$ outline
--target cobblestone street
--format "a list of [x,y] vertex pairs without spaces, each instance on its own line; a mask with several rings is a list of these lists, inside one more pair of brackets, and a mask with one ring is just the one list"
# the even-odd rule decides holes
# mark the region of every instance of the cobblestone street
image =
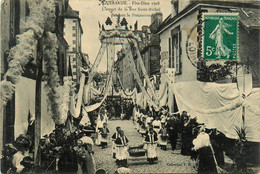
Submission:
[[[167,151],[164,151],[157,147],[158,160],[158,164],[149,165],[146,159],[146,156],[140,157],[129,157],[128,162],[128,166],[131,170],[132,173],[196,173],[196,171],[193,167],[192,161],[189,156],[184,156],[180,154],[180,149],[173,152],[170,149],[170,143],[167,146]],[[134,146],[138,145],[142,143],[144,138],[137,132],[132,121],[126,120],[123,121],[119,120],[112,120],[114,121],[109,121],[108,125],[110,132],[110,138],[116,129],[116,126],[120,126],[124,130],[126,135],[129,140],[129,146]],[[101,168],[106,170],[109,173],[113,173],[117,168],[115,161],[112,157],[111,144],[111,139],[107,148],[103,149],[99,146],[95,146],[95,154],[94,154],[96,162],[97,169]]]

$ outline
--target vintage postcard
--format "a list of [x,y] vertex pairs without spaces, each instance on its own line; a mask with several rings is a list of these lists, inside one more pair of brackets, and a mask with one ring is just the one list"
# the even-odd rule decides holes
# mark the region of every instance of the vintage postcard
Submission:
[[1,0],[1,34],[0,129],[1,173],[85,173],[89,174],[128,173],[258,173],[260,169],[260,56],[259,52],[260,16],[260,1],[248,0],[212,0],[208,1],[196,0]]

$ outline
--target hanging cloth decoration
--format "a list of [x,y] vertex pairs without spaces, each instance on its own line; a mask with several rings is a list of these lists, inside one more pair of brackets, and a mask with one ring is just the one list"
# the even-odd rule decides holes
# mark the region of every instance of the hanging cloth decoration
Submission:
[[92,67],[90,72],[89,77],[87,84],[88,85],[90,85],[92,81],[94,76],[95,76],[97,69],[101,61],[102,56],[103,57],[105,51],[105,47],[106,48],[104,44],[102,44],[97,56]]
[[[157,110],[159,110],[159,108],[157,104],[153,101],[147,92],[142,83],[142,81],[136,69],[134,62],[133,56],[130,48],[127,48],[126,50],[123,45],[124,50],[125,49],[126,55],[126,60],[128,61],[135,78],[138,84],[141,89],[143,94],[144,94],[147,99],[148,102]],[[124,40],[122,39],[121,39],[122,41]]]
[[74,100],[74,97],[71,97],[70,106],[70,111],[71,115],[75,118],[78,118],[81,110],[82,101],[83,93],[83,89],[85,81],[85,75],[83,72],[80,79],[80,85],[78,95],[77,104],[76,102],[76,106],[75,108],[75,104],[73,100]]
[[111,85],[112,76],[113,72],[113,68],[111,68],[111,73],[110,71],[109,77],[107,81],[106,89],[105,90],[105,94],[102,100],[101,101],[101,102],[93,104],[94,105],[87,106],[83,106],[85,111],[88,112],[94,111],[95,110],[100,107],[107,97],[108,93],[109,93],[109,89]]
[[130,40],[133,41],[137,54],[137,59],[139,63],[141,68],[144,75],[145,80],[148,86],[152,93],[153,98],[154,96],[155,102],[156,103],[158,104],[158,98],[155,93],[154,88],[154,87],[151,82],[148,75],[143,62],[142,59],[140,52],[138,48],[138,44],[137,43],[134,39]]
[[111,44],[108,44],[107,47],[107,57],[108,63],[107,61],[108,70],[106,71],[110,72],[111,67],[112,69],[113,60],[114,62],[115,50],[115,45]]
[[103,91],[104,90],[100,91],[91,86],[91,88],[92,92],[93,92],[97,95],[101,95]]
[[104,96],[102,100],[101,101],[101,102],[93,104],[94,105],[87,106],[83,106],[86,112],[90,112],[95,110],[100,107],[107,97],[108,94],[111,86],[113,74],[114,70],[113,72],[114,64],[114,59],[112,59],[112,63],[110,71],[109,76],[106,82],[106,87],[104,91]]
[[161,88],[158,94],[158,99],[159,101],[162,100],[163,96],[164,98],[165,93],[167,93],[168,85],[167,81],[163,86],[162,90]]
[[130,97],[134,94],[134,91],[136,88],[130,93],[126,93],[126,92],[122,84],[121,80],[119,76],[119,74],[117,74],[117,77],[119,81],[119,83],[125,96]]

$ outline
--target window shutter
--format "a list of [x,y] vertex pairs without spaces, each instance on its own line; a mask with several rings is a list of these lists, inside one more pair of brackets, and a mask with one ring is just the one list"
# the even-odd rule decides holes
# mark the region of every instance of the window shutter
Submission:
[[181,75],[182,71],[182,45],[181,47],[182,43],[182,33],[183,32],[179,31],[179,72]]
[[171,66],[171,38],[169,38],[169,59],[168,57],[169,61],[168,59],[169,63],[168,67],[170,68]]

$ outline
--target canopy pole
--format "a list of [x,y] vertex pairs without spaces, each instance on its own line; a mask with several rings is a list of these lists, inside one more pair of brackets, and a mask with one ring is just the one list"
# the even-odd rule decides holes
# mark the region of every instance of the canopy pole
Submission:
[[34,166],[40,166],[41,162],[41,154],[39,146],[40,145],[41,131],[41,99],[42,75],[42,71],[43,53],[43,39],[44,35],[39,39],[37,49],[37,55],[36,62],[37,66],[36,81],[35,100],[35,128],[34,133],[35,131],[34,142]]

